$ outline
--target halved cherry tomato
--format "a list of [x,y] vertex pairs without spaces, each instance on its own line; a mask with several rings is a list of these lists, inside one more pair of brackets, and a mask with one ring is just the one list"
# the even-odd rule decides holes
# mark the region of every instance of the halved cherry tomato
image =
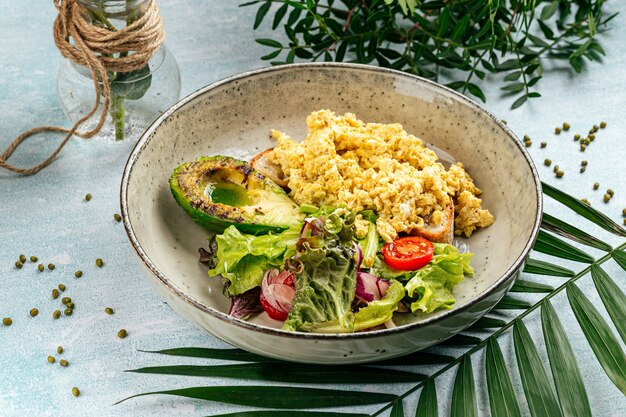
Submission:
[[281,310],[275,307],[269,303],[261,292],[260,299],[260,303],[263,309],[268,315],[272,319],[280,321],[285,321],[288,316],[288,311]]
[[429,240],[416,236],[408,236],[397,239],[390,243],[385,244],[382,249],[383,256],[386,263],[393,268],[400,270],[417,270],[429,263],[433,256],[434,246]]

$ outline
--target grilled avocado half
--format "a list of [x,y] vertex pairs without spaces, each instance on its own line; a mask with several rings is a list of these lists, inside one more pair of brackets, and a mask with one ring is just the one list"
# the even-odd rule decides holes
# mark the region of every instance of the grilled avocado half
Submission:
[[281,187],[243,161],[224,156],[200,157],[197,161],[182,164],[174,170],[170,178],[170,188],[174,197],[178,203],[196,222],[211,231],[220,233],[233,224],[240,232],[258,235],[273,232],[279,232],[302,224],[304,214],[300,213],[299,207],[293,202]]

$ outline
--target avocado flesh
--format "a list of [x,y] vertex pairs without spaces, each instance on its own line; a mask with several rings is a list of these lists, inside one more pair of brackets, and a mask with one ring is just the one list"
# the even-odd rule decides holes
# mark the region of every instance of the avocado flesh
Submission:
[[243,233],[260,234],[271,232],[278,232],[301,225],[304,215],[300,213],[298,206],[290,199],[282,188],[249,166],[246,162],[224,156],[200,157],[196,162],[185,163],[175,169],[170,179],[170,188],[175,199],[197,223],[214,232],[221,232],[233,224]]

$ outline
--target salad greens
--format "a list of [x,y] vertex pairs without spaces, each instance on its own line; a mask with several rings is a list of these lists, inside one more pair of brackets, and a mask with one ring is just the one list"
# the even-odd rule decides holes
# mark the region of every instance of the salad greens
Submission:
[[448,244],[434,243],[434,255],[430,263],[416,272],[406,285],[407,295],[413,300],[410,305],[412,312],[420,310],[428,314],[440,308],[451,308],[455,301],[452,291],[454,286],[463,280],[465,274],[473,274],[473,269],[470,265],[473,254],[469,253],[462,254],[453,246]]
[[279,234],[270,234],[258,236],[243,234],[234,226],[230,226],[220,235],[214,236],[217,244],[217,266],[209,271],[210,276],[220,275],[230,282],[229,291],[230,295],[238,295],[261,285],[265,271],[271,268],[282,268],[285,259],[295,253],[295,245],[299,236],[299,229],[289,229]]
[[[410,271],[394,269],[386,263],[380,251],[382,245],[375,226],[376,218],[374,213],[359,213],[369,222],[367,235],[361,241],[354,236],[355,214],[345,209],[328,207],[318,208],[306,206],[307,216],[301,229],[289,229],[281,233],[256,236],[242,233],[234,225],[212,239],[210,276],[221,276],[225,284],[225,292],[232,300],[231,315],[245,319],[265,310],[274,319],[268,308],[281,311],[284,330],[329,333],[341,333],[361,331],[388,324],[396,312],[403,311],[430,313],[443,308],[451,308],[455,301],[452,290],[465,276],[473,273],[471,252],[463,254],[451,244],[434,243],[432,259],[421,269]],[[362,280],[367,278],[383,285],[378,294],[369,293]],[[208,251],[202,257],[206,261]],[[286,300],[285,294],[293,294]]]
[[350,228],[343,222],[329,221],[334,226],[338,224],[334,234],[328,226],[319,222],[319,231],[313,231],[310,237],[304,237],[299,241],[301,249],[296,257],[302,264],[302,271],[296,275],[296,294],[283,329],[295,331],[312,327],[335,320],[343,331],[353,331],[355,317],[351,309],[351,305],[355,297],[357,277],[357,267],[356,250],[352,240],[351,232],[345,230]]

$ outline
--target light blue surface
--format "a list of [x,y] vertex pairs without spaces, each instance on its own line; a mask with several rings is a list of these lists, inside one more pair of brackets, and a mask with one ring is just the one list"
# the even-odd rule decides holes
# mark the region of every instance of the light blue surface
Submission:
[[[137,351],[186,346],[227,347],[222,342],[187,323],[162,302],[150,286],[134,256],[121,224],[112,219],[119,210],[119,180],[132,143],[116,145],[94,140],[87,142],[73,139],[55,163],[36,176],[22,177],[0,171],[0,317],[13,317],[12,327],[0,327],[0,416],[163,416],[174,415],[203,416],[241,409],[216,403],[151,396],[112,406],[114,402],[134,393],[189,386],[242,384],[235,380],[153,376],[123,373],[127,369],[164,364],[203,363],[207,361],[161,357]],[[535,142],[530,150],[543,180],[579,197],[584,197],[621,224],[621,209],[626,206],[625,142],[626,56],[622,41],[626,38],[626,8],[613,2],[608,7],[623,9],[602,39],[607,55],[604,64],[591,63],[583,74],[575,77],[566,68],[547,72],[539,87],[543,97],[516,111],[509,110],[512,99],[499,97],[497,84],[486,86],[489,109],[504,119],[520,137],[527,133]],[[51,1],[6,1],[0,14],[0,150],[25,129],[44,124],[67,124],[56,98],[56,73],[62,59],[53,42],[50,29],[56,13]],[[173,0],[159,1],[167,32],[167,43],[181,66],[184,95],[225,76],[266,65],[258,58],[267,51],[252,41],[253,37],[274,37],[266,26],[256,33],[251,30],[255,8],[238,8],[235,0],[210,1]],[[553,302],[571,336],[595,416],[625,416],[626,399],[603,373],[563,298],[560,294]],[[53,151],[60,138],[44,137],[29,140],[10,162],[30,167]],[[545,210],[575,224],[615,245],[624,241],[585,223],[547,198]],[[61,307],[60,300],[51,300],[51,289],[63,282],[77,306],[73,316],[52,320],[52,311]],[[583,133],[604,119],[609,125],[583,155],[570,137],[576,132]],[[56,264],[56,270],[40,273],[30,261],[19,271],[12,266],[20,254],[39,256],[40,262]],[[341,386],[340,388],[402,393],[410,386]],[[455,372],[449,372],[439,380],[439,399],[449,398]],[[624,273],[611,261],[602,265],[626,292]],[[577,283],[606,314],[588,276]],[[541,163],[548,156],[566,172],[561,180]],[[534,313],[525,321],[532,335],[541,336],[538,314]],[[482,381],[484,353],[472,356],[477,381]],[[499,338],[508,363],[514,365],[509,335]],[[486,387],[479,383],[479,409],[487,416]],[[572,126],[569,134],[553,135],[553,128],[567,120]],[[610,187],[617,192],[609,204],[602,203],[602,191]],[[435,352],[458,355],[463,349],[434,348]],[[581,158],[590,161],[585,174],[578,174]],[[120,327],[128,330],[129,336],[122,341],[115,336]],[[415,394],[406,400],[407,410],[413,410],[417,400]],[[532,278],[558,286],[562,279]],[[73,385],[81,388],[81,398],[71,396]],[[522,404],[519,376],[512,374]],[[62,369],[57,362],[63,356],[71,365]],[[27,313],[34,306],[41,312],[33,319]],[[107,305],[116,310],[111,317],[102,312]],[[104,268],[94,266],[96,257],[104,258]],[[447,401],[441,401],[440,412],[447,416]],[[560,261],[564,265],[580,271],[581,265]],[[77,280],[72,273],[80,268],[85,275]],[[45,360],[49,354],[58,357],[54,365]],[[62,356],[54,352],[59,344],[66,348]],[[601,182],[600,191],[591,191],[594,181]],[[433,367],[418,370],[429,374],[438,368]],[[538,148],[542,139],[548,142],[547,149]],[[86,193],[94,195],[90,203],[83,200]],[[372,412],[379,408],[375,406],[362,409]]]

